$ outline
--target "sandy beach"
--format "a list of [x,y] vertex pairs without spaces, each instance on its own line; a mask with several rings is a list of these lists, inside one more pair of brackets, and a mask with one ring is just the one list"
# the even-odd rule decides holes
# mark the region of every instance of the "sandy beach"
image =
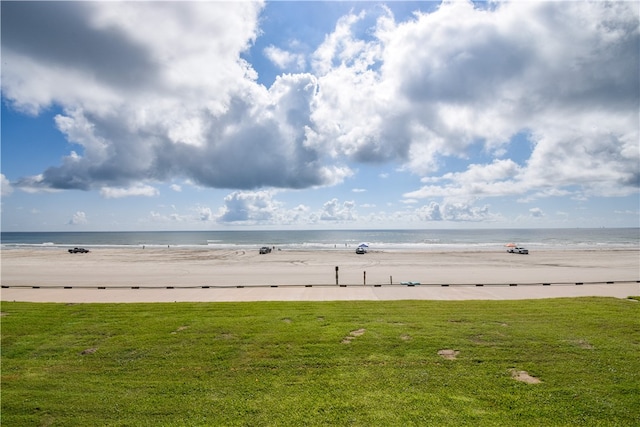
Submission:
[[[2,255],[2,301],[117,302],[309,300],[480,299],[519,299],[582,296],[609,296],[623,298],[640,293],[640,250],[625,250],[535,251],[528,255],[510,254],[500,251],[461,252],[401,251],[372,251],[360,256],[349,250],[295,251],[276,250],[269,254],[260,255],[257,251],[208,249],[158,248],[96,249],[87,254],[71,254],[61,248],[3,250]],[[336,266],[339,271],[336,285]]]

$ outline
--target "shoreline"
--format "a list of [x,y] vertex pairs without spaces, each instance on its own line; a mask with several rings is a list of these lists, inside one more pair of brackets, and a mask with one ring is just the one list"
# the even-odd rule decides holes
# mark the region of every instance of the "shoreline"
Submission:
[[[622,298],[640,294],[640,249],[534,250],[530,255],[510,254],[505,251],[371,251],[361,256],[350,250],[283,250],[261,255],[256,250],[245,250],[165,248],[93,249],[87,254],[71,254],[63,248],[25,249],[2,250],[1,301],[98,302],[225,301],[352,300],[359,299],[382,300],[406,299],[499,299],[546,298],[577,296],[612,296]],[[402,281],[421,284],[413,286],[401,285]],[[338,285],[336,285],[336,267],[338,267]]]
[[[274,248],[276,252],[329,252],[350,253],[354,252],[358,245],[312,245],[289,244],[271,245],[241,245],[214,244],[208,245],[173,244],[172,245],[154,244],[119,245],[115,244],[37,244],[13,243],[0,243],[0,252],[25,251],[66,251],[75,247],[83,247],[92,251],[111,250],[125,251],[154,250],[225,251],[257,251],[264,246]],[[375,252],[392,253],[396,252],[409,253],[491,252],[499,252],[506,251],[507,247],[503,244],[492,245],[488,244],[446,244],[426,246],[419,244],[391,244],[371,246],[369,252]],[[640,251],[640,246],[628,244],[574,245],[521,244],[532,252],[556,252],[625,251]]]

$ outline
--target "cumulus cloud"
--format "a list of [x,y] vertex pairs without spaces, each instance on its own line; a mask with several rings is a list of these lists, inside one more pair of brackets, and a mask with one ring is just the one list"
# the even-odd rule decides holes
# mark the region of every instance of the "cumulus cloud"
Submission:
[[344,221],[353,221],[357,219],[357,215],[355,212],[355,203],[352,201],[346,201],[340,204],[339,199],[335,198],[324,203],[320,218],[323,221],[341,222]]
[[304,70],[306,65],[305,55],[299,53],[295,53],[281,49],[270,44],[264,51],[265,56],[279,68],[283,70],[287,69],[300,70]]
[[14,191],[10,182],[5,176],[4,174],[0,174],[0,193],[2,197],[9,196]]
[[[328,146],[336,156],[343,155],[362,161],[396,161],[417,174],[434,177],[444,157],[465,157],[473,145],[482,145],[486,152],[503,157],[516,134],[527,131],[532,152],[529,161],[518,165],[511,163],[471,165],[465,173],[439,177],[447,185],[431,185],[412,193],[412,197],[428,197],[434,194],[468,197],[516,194],[574,186],[587,195],[628,195],[638,190],[638,54],[639,50],[638,15],[628,3],[538,2],[504,2],[491,9],[477,9],[471,2],[443,2],[435,12],[418,15],[414,20],[396,24],[391,15],[381,17],[376,28],[376,39],[367,44],[354,39],[351,30],[360,15],[341,21],[321,50],[318,69],[320,89],[314,116],[318,131],[316,144]],[[511,179],[484,177],[481,186],[469,180],[481,170],[494,174],[497,167],[520,168]]]
[[423,221],[442,221],[465,222],[477,222],[494,220],[498,217],[491,213],[488,205],[480,206],[474,206],[473,204],[461,203],[447,203],[441,204],[433,202],[416,210],[419,219]]
[[151,197],[156,196],[160,193],[156,188],[146,185],[137,185],[127,188],[123,188],[105,187],[100,190],[101,196],[105,198],[120,198],[134,196],[142,196]]
[[428,205],[423,206],[417,210],[418,215],[421,220],[428,221],[442,221],[442,212],[439,204],[435,202],[432,202]]
[[321,209],[314,211],[305,205],[298,205],[292,208],[287,208],[284,203],[276,199],[274,192],[262,190],[260,191],[238,191],[228,194],[224,199],[224,205],[214,218],[220,223],[249,225],[258,224],[299,224],[306,225],[323,222],[331,222],[340,223],[353,221],[357,219],[354,201],[340,202],[336,197],[324,203]]
[[88,221],[85,212],[81,211],[77,211],[68,222],[68,225],[83,225],[88,223]]
[[[25,2],[2,6],[3,94],[15,108],[35,113],[53,104],[61,105],[65,112],[56,117],[56,125],[69,141],[81,147],[78,153],[64,158],[62,164],[45,169],[38,180],[25,178],[22,182],[50,188],[90,190],[105,187],[126,187],[149,180],[167,180],[181,176],[201,186],[246,189],[262,187],[300,188],[338,183],[352,172],[344,165],[323,161],[323,153],[304,145],[311,101],[317,89],[317,82],[313,75],[283,75],[268,89],[255,82],[255,71],[240,56],[258,35],[258,16],[262,6],[260,2],[122,3],[37,3]],[[65,47],[50,51],[41,47],[47,45]],[[71,33],[68,28],[75,29],[73,42],[65,39]]]
[[268,222],[273,220],[281,203],[273,199],[272,193],[267,191],[247,192],[238,191],[227,195],[224,199],[224,205],[218,218],[218,221],[224,223],[245,223]]
[[198,216],[200,221],[204,221],[205,222],[210,221],[214,219],[214,215],[210,208],[206,207],[199,207],[198,210]]
[[193,222],[192,219],[194,219],[190,216],[181,215],[177,213],[171,213],[167,215],[161,213],[156,211],[150,211],[147,217],[141,221],[144,222],[149,222],[157,224],[165,224],[172,223],[170,224],[189,222]]
[[[247,198],[247,190],[266,188],[304,188],[338,184],[354,173],[353,163],[388,162],[423,177],[423,187],[404,195],[412,199],[449,198],[447,208],[439,207],[441,218],[477,218],[487,213],[465,209],[469,200],[504,195],[537,198],[570,191],[577,197],[630,195],[640,188],[638,107],[640,83],[637,77],[640,51],[639,18],[634,2],[502,2],[486,7],[464,1],[444,2],[431,13],[422,13],[398,23],[389,9],[378,8],[371,29],[363,35],[360,25],[372,16],[362,11],[342,17],[308,59],[274,45],[263,51],[277,66],[296,71],[309,63],[309,72],[279,75],[268,89],[257,83],[256,71],[241,57],[260,35],[261,2],[6,2],[2,15],[2,94],[14,108],[34,115],[55,103],[65,111],[56,118],[56,126],[74,146],[73,152],[38,175],[17,180],[14,186],[26,189],[100,189],[104,197],[125,194],[151,195],[147,183],[184,179],[199,186],[242,190],[230,196],[219,219],[224,222],[267,220],[274,215],[272,204],[259,208],[259,199]],[[494,158],[455,173],[440,173],[444,158],[464,158],[477,146]],[[514,135],[528,134],[528,158],[520,162],[507,157],[518,148]],[[349,218],[349,207],[327,205],[319,218]],[[424,215],[437,215],[434,205]]]
[[403,195],[410,199],[442,197],[449,199],[462,199],[466,200],[478,198],[519,194],[528,189],[531,184],[522,178],[523,168],[511,160],[496,160],[492,163],[487,165],[473,164],[469,165],[466,171],[462,172],[448,173],[438,177],[423,178],[422,181],[427,184],[420,189]]

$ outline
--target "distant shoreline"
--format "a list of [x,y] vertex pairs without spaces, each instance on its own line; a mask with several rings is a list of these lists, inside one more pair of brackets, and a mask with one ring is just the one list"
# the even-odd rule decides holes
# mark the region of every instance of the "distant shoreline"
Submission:
[[25,233],[3,232],[0,247],[4,250],[19,248],[67,248],[84,245],[89,248],[168,248],[240,250],[258,250],[262,245],[284,250],[328,250],[355,249],[360,243],[368,243],[370,250],[395,251],[486,251],[501,250],[507,242],[522,245],[533,251],[550,249],[555,250],[599,249],[606,248],[635,249],[640,248],[640,228],[622,228],[618,229],[527,229],[415,230],[302,230],[222,231],[182,232],[178,231],[164,232],[54,232],[50,233],[30,232]]
[[[0,248],[3,251],[24,251],[65,252],[76,247],[88,248],[91,252],[108,250],[117,251],[136,251],[141,250],[166,252],[171,251],[192,251],[201,252],[232,251],[259,252],[260,246],[236,246],[214,247],[202,245],[137,245],[133,246],[129,245],[118,246],[111,245],[24,245],[2,244]],[[367,253],[408,253],[440,254],[455,253],[499,253],[506,252],[504,245],[498,245],[474,248],[457,247],[405,248],[378,248],[368,249]],[[593,246],[579,247],[575,246],[541,247],[534,247],[527,245],[521,245],[527,248],[533,253],[564,252],[598,252],[635,251],[640,253],[640,247],[636,248],[630,245],[614,245],[597,247]],[[356,245],[331,248],[287,248],[277,247],[271,252],[308,252],[315,253],[319,252],[340,253],[355,253]]]

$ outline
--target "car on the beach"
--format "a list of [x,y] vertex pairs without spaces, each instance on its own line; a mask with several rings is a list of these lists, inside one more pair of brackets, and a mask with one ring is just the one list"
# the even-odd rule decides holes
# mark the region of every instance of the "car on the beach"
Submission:
[[76,247],[72,249],[67,250],[70,252],[68,253],[89,253],[90,251],[84,248],[80,248]]
[[267,254],[271,252],[271,248],[265,246],[261,248],[260,249],[259,253],[262,254]]
[[512,247],[508,249],[507,248],[507,252],[512,253],[524,254],[528,254],[529,253],[528,249],[521,247]]
[[357,254],[364,254],[366,253],[366,249],[363,247],[358,247],[355,252]]

